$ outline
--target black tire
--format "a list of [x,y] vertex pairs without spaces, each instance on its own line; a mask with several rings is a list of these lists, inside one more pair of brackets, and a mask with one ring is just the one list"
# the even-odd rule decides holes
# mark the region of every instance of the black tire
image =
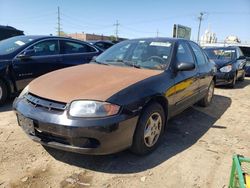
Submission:
[[[136,129],[134,135],[132,147],[129,149],[134,153],[140,155],[144,155],[149,153],[156,149],[158,146],[162,138],[164,132],[164,128],[166,120],[166,119],[163,107],[158,103],[153,102],[155,103],[152,103],[144,109],[138,121]],[[152,137],[152,128],[153,127],[149,126],[149,121],[150,117],[152,117],[155,115],[160,116],[162,125],[161,126],[160,133],[158,130],[158,136],[154,135],[153,136],[156,139],[152,139],[156,142],[151,146],[147,146],[146,141],[147,143],[145,136],[145,129],[151,127],[151,136],[149,137]],[[156,122],[155,120],[154,123]]]
[[8,92],[6,84],[1,80],[0,81],[0,105],[4,104],[6,101],[8,97]]
[[237,77],[237,75],[236,72],[233,78],[232,83],[231,82],[228,86],[231,88],[234,88],[236,83]]
[[201,99],[198,103],[199,106],[206,107],[210,105],[212,101],[214,94],[214,90],[215,84],[213,80],[212,81],[209,86],[207,93],[204,97],[204,98]]
[[241,81],[244,81],[245,79],[245,71],[244,71],[242,76],[237,80]]

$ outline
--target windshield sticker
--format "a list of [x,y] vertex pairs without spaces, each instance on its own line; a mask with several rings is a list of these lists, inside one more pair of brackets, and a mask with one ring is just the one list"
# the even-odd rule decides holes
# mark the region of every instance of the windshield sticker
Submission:
[[145,43],[145,41],[139,41],[139,43]]
[[166,59],[169,57],[165,55],[164,54],[163,58]]
[[171,43],[167,42],[152,42],[151,41],[150,46],[156,46],[169,47],[171,46]]
[[20,46],[24,45],[25,43],[21,41],[17,41],[14,43]]

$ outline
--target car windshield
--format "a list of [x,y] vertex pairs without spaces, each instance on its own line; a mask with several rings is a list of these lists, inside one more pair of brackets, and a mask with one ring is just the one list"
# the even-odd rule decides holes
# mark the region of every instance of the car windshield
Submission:
[[96,58],[96,62],[110,65],[125,66],[131,66],[137,68],[141,68],[161,70],[165,69],[169,63],[170,56],[172,48],[172,42],[169,40],[160,41],[156,39],[154,40],[145,40],[130,40],[119,43],[113,46]]
[[33,39],[29,37],[25,36],[18,36],[14,37],[0,41],[0,55],[4,55],[9,54],[20,48],[22,46],[32,41]]
[[217,49],[205,49],[205,51],[209,58],[212,59],[228,60],[233,60],[236,56],[236,51],[233,49],[219,49],[215,48]]

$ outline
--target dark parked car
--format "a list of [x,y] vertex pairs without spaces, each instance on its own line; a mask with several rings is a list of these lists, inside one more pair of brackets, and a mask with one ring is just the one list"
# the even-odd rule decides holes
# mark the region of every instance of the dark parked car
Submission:
[[114,45],[115,44],[110,41],[106,41],[98,40],[100,41],[95,41],[91,40],[93,41],[86,41],[93,45],[98,47],[99,48],[103,51],[104,51]]
[[100,50],[93,46],[87,43],[76,40],[61,37],[45,36],[17,36],[1,41],[0,44],[0,104],[4,103],[7,97],[20,91],[33,79],[39,76],[54,70],[71,66],[76,65],[88,63],[91,61],[92,57],[100,54]]
[[239,47],[233,46],[235,47],[210,47],[204,48],[205,51],[207,55],[211,60],[215,62],[217,69],[216,80],[216,84],[219,85],[228,85],[233,88],[235,85],[237,80],[243,81],[245,77],[245,70],[244,70],[246,62],[246,59]]
[[245,66],[245,70],[246,76],[250,76],[250,46],[240,46],[240,48],[246,58],[246,62],[247,61]]
[[13,105],[19,124],[32,139],[44,145],[64,150],[88,154],[105,154],[117,152],[129,148],[137,154],[147,154],[157,147],[163,135],[167,120],[197,102],[202,106],[207,106],[211,103],[214,91],[215,73],[215,67],[209,62],[201,48],[194,42],[182,39],[156,38],[142,39],[128,40],[115,45],[98,56],[93,63],[65,69],[46,74],[31,82],[15,100]]

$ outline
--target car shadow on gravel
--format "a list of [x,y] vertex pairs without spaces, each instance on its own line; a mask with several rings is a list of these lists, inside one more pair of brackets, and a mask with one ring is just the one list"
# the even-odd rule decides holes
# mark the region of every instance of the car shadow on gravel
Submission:
[[190,147],[198,141],[213,125],[217,128],[215,123],[224,113],[231,104],[231,100],[230,98],[218,95],[215,95],[213,102],[210,106],[211,107],[203,108],[195,106],[184,111],[184,112],[170,120],[168,123],[168,127],[164,135],[163,141],[159,147],[152,153],[146,156],[137,156],[128,151],[129,150],[125,151],[115,154],[103,156],[90,156],[84,155],[61,151],[55,149],[51,149],[46,147],[46,150],[56,159],[65,163],[90,170],[108,173],[113,173],[126,174],[139,172],[147,170],[159,165],[174,156]]
[[237,81],[234,88],[231,88],[226,85],[216,86],[216,88],[221,89],[241,89],[247,87],[249,84],[250,86],[250,78],[245,78],[245,80],[243,81]]
[[11,99],[9,100],[5,103],[6,104],[0,105],[0,112],[11,111],[12,109],[13,98],[11,101]]

